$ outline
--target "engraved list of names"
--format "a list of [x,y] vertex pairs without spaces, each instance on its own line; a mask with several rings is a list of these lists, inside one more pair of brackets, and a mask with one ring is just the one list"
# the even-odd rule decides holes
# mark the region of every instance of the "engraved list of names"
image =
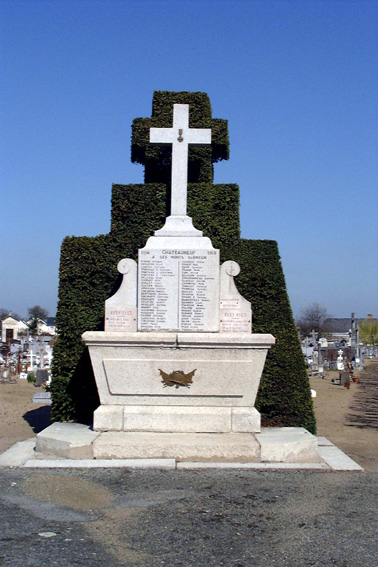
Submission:
[[219,251],[214,249],[193,250],[189,249],[145,249],[139,250],[138,275],[138,331],[175,331],[198,332],[217,332],[219,328]]

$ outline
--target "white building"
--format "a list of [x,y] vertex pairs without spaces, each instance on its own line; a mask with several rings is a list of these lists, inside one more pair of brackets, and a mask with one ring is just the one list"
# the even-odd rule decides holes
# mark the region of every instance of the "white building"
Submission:
[[[38,318],[37,321],[37,335],[40,336],[40,335],[54,337],[56,336],[55,321],[55,317],[48,317],[44,320]],[[29,327],[31,325],[32,319],[31,318],[28,322]]]
[[29,328],[27,324],[22,321],[19,321],[11,316],[10,316],[5,319],[2,322],[1,341],[4,343],[17,339],[21,339],[21,337],[27,337],[29,332]]

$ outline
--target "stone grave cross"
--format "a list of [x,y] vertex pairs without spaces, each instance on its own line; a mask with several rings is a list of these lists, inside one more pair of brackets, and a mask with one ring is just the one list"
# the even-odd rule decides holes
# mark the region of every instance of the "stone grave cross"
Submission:
[[188,150],[189,144],[194,145],[200,145],[211,144],[211,129],[203,129],[189,128],[189,104],[174,104],[173,115],[173,128],[150,128],[150,143],[163,145],[172,144],[171,201],[171,216],[186,216],[187,212],[187,189],[188,167]]

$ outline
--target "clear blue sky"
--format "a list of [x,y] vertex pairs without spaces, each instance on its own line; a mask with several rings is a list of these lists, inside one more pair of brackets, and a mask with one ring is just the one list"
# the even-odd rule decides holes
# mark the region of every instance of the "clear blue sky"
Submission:
[[214,117],[228,119],[231,149],[230,160],[215,165],[215,181],[240,184],[242,237],[277,240],[294,315],[316,300],[335,316],[378,314],[377,199],[378,161],[378,61],[377,38],[378,3],[365,1],[270,1],[178,0],[174,1],[0,0],[1,88],[1,217],[0,306],[26,316],[28,307],[39,304],[55,316],[57,297],[60,245],[65,235],[90,236],[109,232],[111,183],[143,183],[143,167],[129,161],[132,118],[150,116],[153,90],[204,91],[210,96]]

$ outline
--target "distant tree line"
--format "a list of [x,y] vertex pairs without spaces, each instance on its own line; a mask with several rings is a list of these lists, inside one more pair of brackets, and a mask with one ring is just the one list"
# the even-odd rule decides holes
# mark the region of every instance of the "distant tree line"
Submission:
[[378,345],[378,319],[365,319],[359,326],[359,338],[361,343],[368,345]]

